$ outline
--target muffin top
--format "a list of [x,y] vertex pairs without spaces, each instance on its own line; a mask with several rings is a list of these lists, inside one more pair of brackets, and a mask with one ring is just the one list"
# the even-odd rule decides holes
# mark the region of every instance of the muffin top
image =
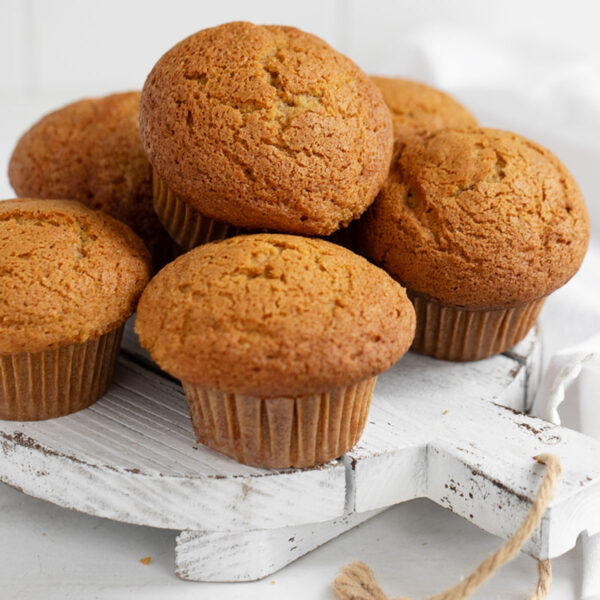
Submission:
[[141,240],[125,225],[105,214],[91,209],[75,201],[23,199],[0,201],[0,353],[35,352],[96,338],[124,322],[135,310],[136,302],[150,276],[149,254]]
[[183,381],[222,391],[263,397],[294,396],[315,393],[358,382],[388,368],[406,352],[414,336],[415,314],[403,288],[383,271],[350,251],[326,241],[279,234],[259,234],[232,238],[198,247],[168,265],[154,277],[141,298],[137,316],[136,329],[141,341],[161,367]]
[[577,271],[584,257],[589,237],[589,218],[579,187],[565,166],[548,150],[514,133],[489,129],[445,130],[408,142],[360,230],[361,243],[367,256],[387,270],[412,291],[445,304],[473,309],[490,309],[517,306],[547,295],[562,285]]
[[13,152],[9,166],[9,177],[12,186],[19,197],[26,197],[77,200],[94,209],[100,209],[127,224],[151,247],[160,241],[165,235],[152,206],[151,168],[144,154],[140,141],[138,120],[140,92],[129,92],[75,102],[45,116],[22,136]]
[[180,42],[160,59],[148,77],[141,94],[140,121],[142,143],[151,163],[170,189],[203,215],[245,228],[268,229],[312,235],[327,235],[360,216],[374,199],[387,174],[392,147],[391,117],[377,87],[352,61],[315,36],[291,27],[259,26],[241,21],[203,30]]
[[406,79],[372,76],[372,80],[380,90],[392,116],[394,135],[394,148],[395,154],[400,150],[406,139],[416,134],[421,136],[447,128],[464,128],[477,127],[477,122],[474,116],[453,98],[440,90],[418,82]]

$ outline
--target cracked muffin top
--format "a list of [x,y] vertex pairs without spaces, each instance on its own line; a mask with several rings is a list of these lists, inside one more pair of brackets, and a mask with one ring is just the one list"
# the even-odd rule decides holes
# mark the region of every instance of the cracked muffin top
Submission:
[[138,307],[136,329],[141,341],[161,367],[182,381],[226,392],[268,397],[311,394],[358,382],[388,368],[406,352],[414,337],[415,315],[404,289],[382,270],[346,249],[323,240],[279,234],[258,234],[237,237],[200,246],[169,264],[153,278],[143,294]]
[[583,197],[575,180],[563,164],[548,150],[514,133],[490,129],[446,130],[408,142],[376,201],[361,225],[361,244],[366,255],[389,272],[411,291],[445,304],[473,309],[490,309],[517,306],[545,296],[564,284],[579,268],[588,245],[590,223]]
[[390,114],[376,86],[352,61],[315,36],[291,27],[259,26],[243,22],[235,22],[200,31],[176,45],[161,58],[150,73],[143,88],[140,109],[141,140],[151,164],[170,189],[205,216],[244,228],[267,229],[311,235],[327,235],[359,217],[374,199],[387,174],[392,148],[392,128]]
[[68,105],[47,115],[31,127],[20,139],[11,157],[9,165],[9,180],[18,196],[28,198],[70,199],[79,201],[94,209],[100,209],[125,223],[135,231],[150,248],[168,239],[153,209],[151,171],[140,142],[138,118],[140,92],[128,92],[97,98],[85,99]]
[[76,201],[21,199],[0,202],[0,353],[37,352],[51,348],[94,339],[120,325],[134,312],[137,301],[150,276],[150,260],[148,252],[141,240],[124,224],[99,211],[94,211]]
[[394,135],[394,154],[398,153],[407,139],[414,135],[423,135],[448,128],[464,128],[477,127],[478,123],[473,115],[464,107],[453,98],[440,90],[415,81],[406,79],[372,76],[371,78],[380,90],[392,116]]

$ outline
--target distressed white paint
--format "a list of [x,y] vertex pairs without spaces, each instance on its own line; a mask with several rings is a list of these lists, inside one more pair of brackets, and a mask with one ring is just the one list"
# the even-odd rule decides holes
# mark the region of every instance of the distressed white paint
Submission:
[[131,523],[177,529],[239,530],[278,527],[330,520],[343,514],[345,495],[345,468],[339,461],[311,470],[269,471],[239,464],[196,443],[180,386],[125,360],[121,360],[114,383],[103,398],[87,410],[59,419],[34,423],[1,422],[0,480],[37,497],[91,514]]
[[426,401],[419,395],[404,394],[400,402],[396,391],[403,382],[391,373],[380,392],[361,441],[347,456],[353,463],[356,481],[355,511],[361,512],[407,500],[413,495],[425,496],[469,519],[485,530],[503,537],[511,535],[525,516],[537,490],[544,469],[533,461],[533,457],[544,452],[557,453],[563,465],[563,474],[550,507],[539,529],[526,544],[525,551],[538,558],[556,557],[573,547],[579,534],[586,529],[591,534],[600,531],[600,442],[584,435],[520,413],[495,403],[475,402],[460,395],[430,394]]
[[527,403],[525,410],[529,412],[541,380],[543,363],[543,347],[542,338],[538,325],[536,325],[523,340],[504,353],[504,355],[515,360],[525,366],[526,380],[526,390]]
[[30,494],[84,512],[127,522],[184,530],[176,545],[177,574],[186,579],[239,581],[263,577],[388,506],[424,495],[504,538],[514,531],[536,492],[543,468],[533,462],[532,455],[548,450],[557,451],[566,471],[554,501],[526,550],[536,557],[556,556],[571,547],[580,531],[600,532],[600,467],[593,458],[600,455],[600,442],[521,414],[533,385],[530,373],[538,349],[533,337],[509,353],[476,363],[453,364],[411,354],[379,378],[365,434],[355,449],[340,460],[313,470],[268,471],[245,466],[196,444],[181,388],[141,356],[130,331],[125,340],[126,355],[148,365],[144,367],[122,358],[113,386],[101,400],[85,411],[59,419],[35,423],[0,422],[0,479]]
[[[428,442],[436,437],[426,408],[432,405],[441,415],[446,409],[444,403],[447,399],[458,397],[464,401],[465,405],[486,403],[490,400],[518,410],[524,410],[526,403],[527,383],[526,366],[506,356],[497,356],[487,360],[470,363],[451,363],[409,353],[400,363],[378,380],[373,404],[365,432],[357,445],[344,459],[354,468],[356,481],[360,484],[356,492],[356,511],[362,511],[389,505],[427,495],[427,464]],[[444,420],[435,426],[443,427]]]
[[273,530],[258,530],[239,533],[184,531],[177,537],[175,553],[176,571],[177,576],[183,579],[195,581],[252,581],[269,575],[295,560],[348,530],[380,513],[383,509],[360,513],[350,512],[325,524],[310,524],[297,527],[290,527]]

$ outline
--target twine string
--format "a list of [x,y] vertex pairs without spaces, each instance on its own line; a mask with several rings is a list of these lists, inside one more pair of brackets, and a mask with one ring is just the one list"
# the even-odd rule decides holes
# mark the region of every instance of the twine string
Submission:
[[[469,597],[481,584],[501,567],[515,558],[540,522],[551,500],[561,472],[561,465],[557,456],[552,454],[543,454],[534,458],[537,462],[546,466],[546,470],[535,499],[525,519],[510,539],[505,542],[497,551],[484,560],[461,582],[445,591],[430,597],[426,600],[463,600]],[[338,600],[391,600],[380,587],[372,570],[365,564],[358,560],[345,567],[332,584],[332,588]],[[552,584],[551,560],[539,560],[538,565],[538,580],[535,592],[528,600],[546,600]],[[411,600],[408,598],[400,598],[396,600]]]

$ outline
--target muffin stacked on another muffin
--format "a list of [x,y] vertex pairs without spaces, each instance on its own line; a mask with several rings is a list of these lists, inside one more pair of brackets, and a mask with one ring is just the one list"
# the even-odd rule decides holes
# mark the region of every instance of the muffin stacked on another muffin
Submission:
[[125,225],[109,216],[73,201],[23,199],[0,202],[0,364],[0,419],[31,420],[53,418],[87,407],[103,394],[110,382],[118,354],[123,323],[134,312],[138,298],[150,277],[150,257],[141,240]]
[[148,77],[141,94],[140,119],[141,140],[154,171],[156,212],[171,235],[185,248],[236,233],[238,228],[271,230],[308,235],[328,235],[359,217],[374,199],[387,174],[392,148],[392,128],[390,114],[376,86],[352,61],[315,36],[290,27],[254,25],[237,21],[201,31],[178,43],[159,60]]
[[478,123],[473,115],[453,98],[440,90],[418,82],[406,79],[373,76],[372,79],[382,93],[384,99],[391,113],[394,133],[394,160],[398,157],[400,151],[407,140],[416,135],[423,136],[446,128],[466,128],[477,127]]
[[[446,128],[462,128],[477,127],[477,122],[470,112],[451,97],[442,91],[418,82],[406,79],[371,76],[372,80],[380,90],[391,113],[394,135],[394,146],[390,169],[393,170],[403,148],[412,137],[421,137]],[[349,227],[342,229],[328,237],[329,240],[355,251],[360,247],[360,219],[351,223]]]
[[408,141],[375,203],[361,224],[361,240],[365,255],[388,271],[408,289],[417,313],[417,329],[413,349],[435,357],[453,360],[476,360],[504,351],[522,339],[534,323],[546,296],[565,283],[578,269],[584,257],[589,237],[589,218],[582,195],[575,181],[564,165],[548,150],[516,134],[492,129],[446,130]]
[[35,124],[21,137],[10,159],[9,176],[12,187],[20,197],[47,199],[68,199],[77,200],[94,209],[99,209],[124,222],[140,236],[151,251],[157,268],[178,254],[171,239],[165,232],[152,207],[152,192],[151,169],[141,146],[139,134],[139,92],[129,92],[98,98],[86,99],[68,105],[47,115]]
[[272,468],[313,466],[340,456],[356,444],[364,427],[376,375],[391,366],[406,352],[414,336],[415,314],[403,288],[380,269],[342,247],[320,240],[280,234],[260,234],[236,237],[198,247],[164,268],[149,284],[140,301],[136,326],[141,342],[161,367],[182,381],[199,441],[244,463]]
[[[46,116],[20,139],[9,166],[10,181],[19,195],[72,198],[104,210],[132,226],[149,245],[158,265],[173,257],[174,239],[186,249],[201,245],[166,266],[149,284],[140,301],[136,332],[159,365],[182,381],[198,441],[243,462],[268,468],[309,467],[334,459],[352,448],[363,431],[376,376],[397,361],[409,348],[439,358],[470,361],[501,352],[520,340],[535,321],[546,296],[573,276],[582,261],[589,235],[589,220],[579,189],[567,170],[550,152],[516,134],[477,127],[474,117],[447,94],[414,81],[367,76],[350,60],[314,36],[294,28],[235,22],[200,31],[171,48],[152,69],[141,92],[80,101]],[[0,204],[0,398],[0,418],[35,419],[58,416],[86,407],[104,392],[112,376],[124,320],[130,316],[149,277],[148,255],[143,245],[126,226],[77,202],[50,199],[10,201]],[[359,240],[366,256],[393,276],[338,245],[285,233]],[[237,236],[250,230],[282,232]]]

